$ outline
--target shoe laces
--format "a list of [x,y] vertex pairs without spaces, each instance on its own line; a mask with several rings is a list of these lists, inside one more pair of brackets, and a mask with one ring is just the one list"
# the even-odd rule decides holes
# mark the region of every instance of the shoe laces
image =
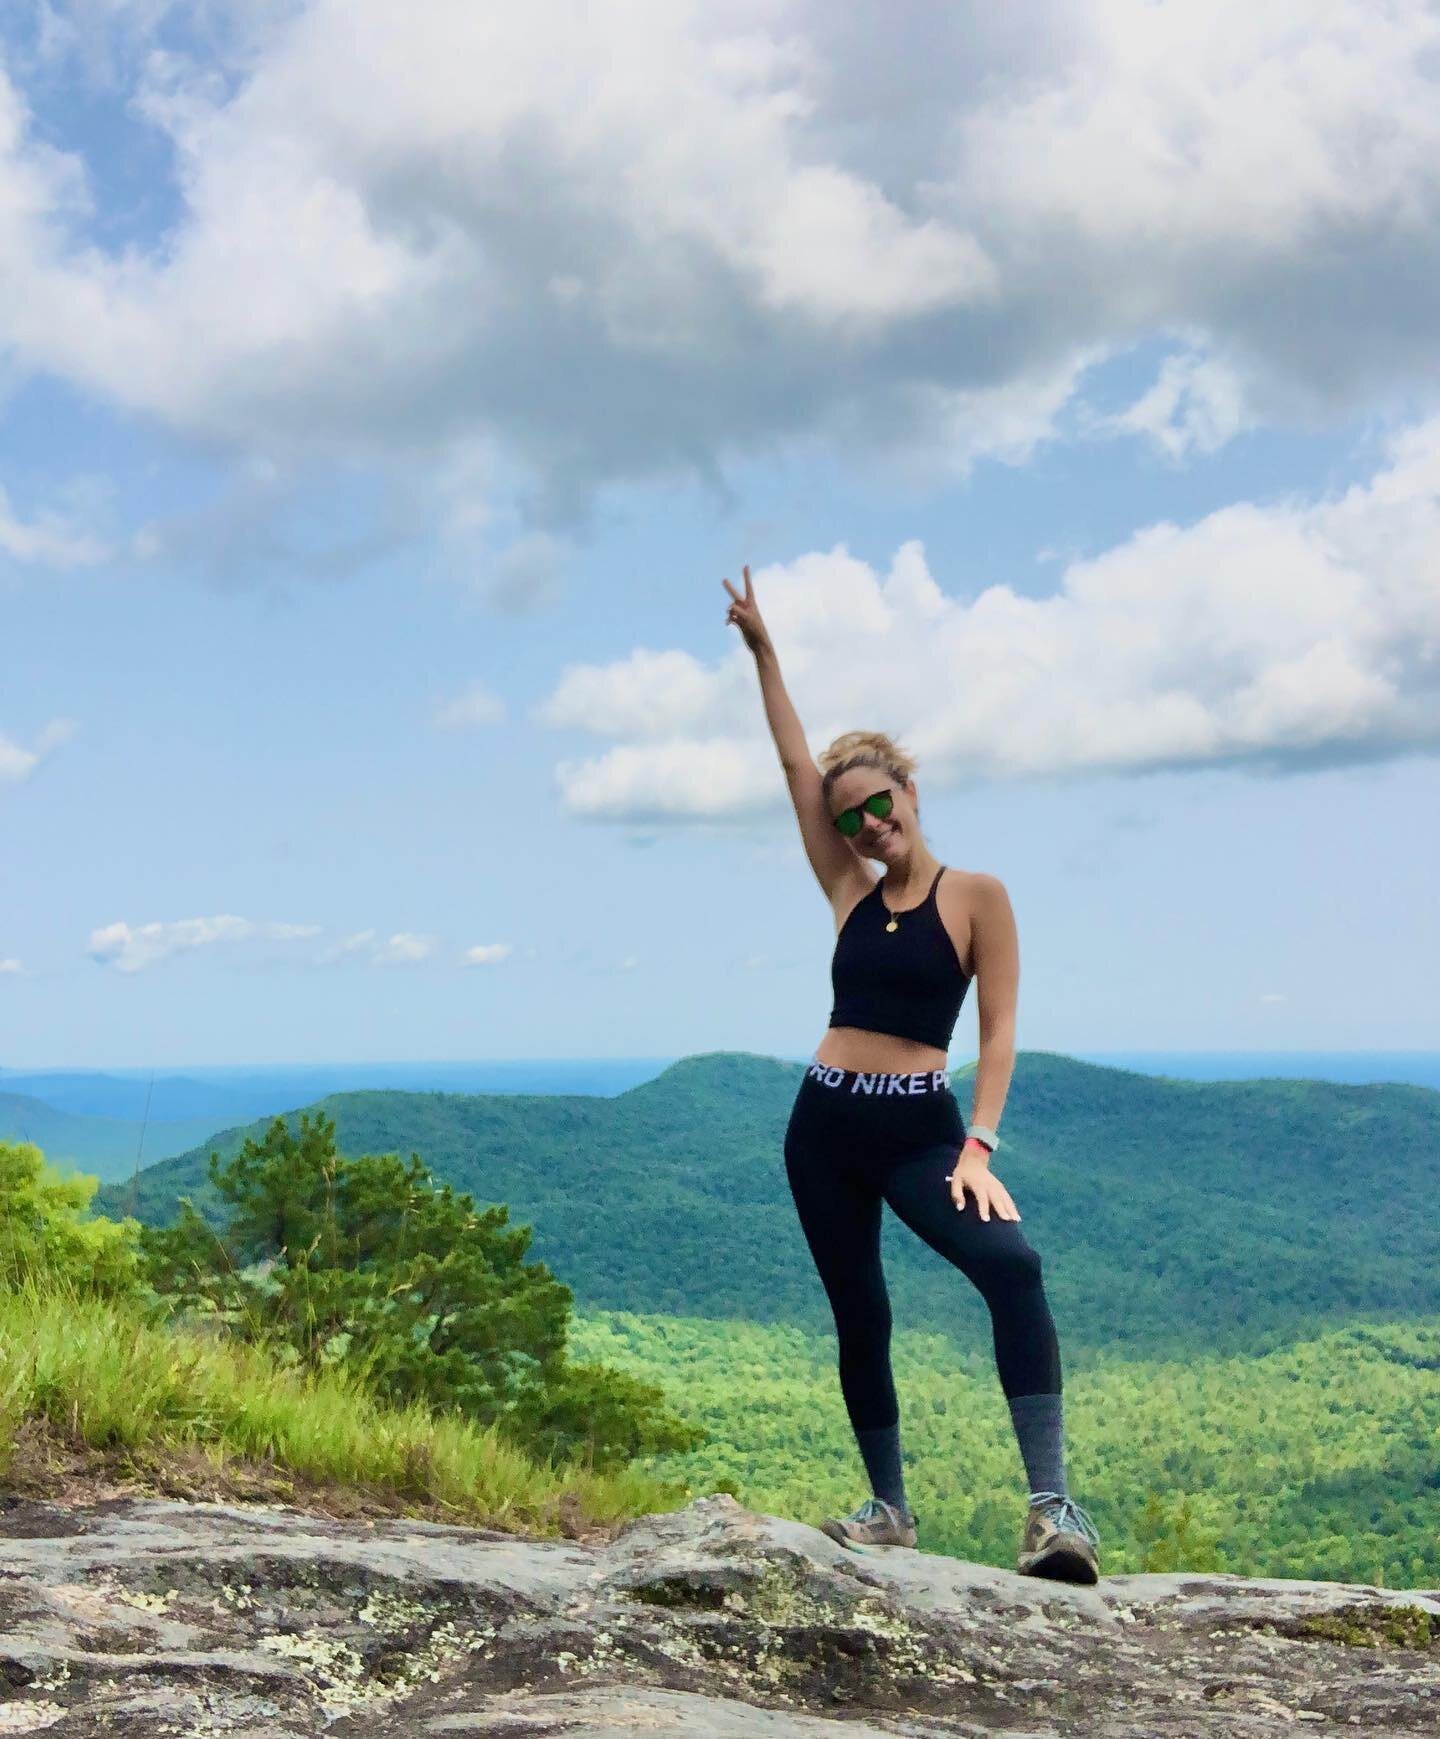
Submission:
[[867,1522],[881,1518],[892,1519],[898,1518],[900,1525],[913,1524],[913,1517],[905,1514],[898,1507],[872,1496],[866,1499],[847,1519],[858,1522]]
[[868,1522],[882,1517],[885,1513],[885,1507],[882,1501],[872,1496],[864,1500],[848,1519],[859,1522]]
[[1030,1495],[1031,1506],[1043,1511],[1060,1530],[1077,1532],[1094,1546],[1099,1544],[1099,1535],[1094,1523],[1085,1511],[1065,1494],[1054,1492],[1037,1492]]

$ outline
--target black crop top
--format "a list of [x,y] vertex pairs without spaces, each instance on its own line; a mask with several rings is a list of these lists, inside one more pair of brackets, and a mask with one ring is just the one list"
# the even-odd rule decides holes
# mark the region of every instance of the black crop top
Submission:
[[[935,893],[945,866],[941,866],[922,905],[892,914],[883,903],[880,882],[852,908],[837,938],[832,964],[833,1003],[829,1025],[851,1027],[912,1039],[946,1051],[970,981],[941,920]],[[895,931],[885,929],[892,918],[897,922]]]

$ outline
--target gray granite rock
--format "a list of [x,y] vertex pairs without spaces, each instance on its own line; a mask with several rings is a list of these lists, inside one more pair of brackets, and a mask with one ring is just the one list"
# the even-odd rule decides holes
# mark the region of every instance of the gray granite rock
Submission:
[[289,1510],[135,1500],[78,1507],[11,1501],[0,1518],[0,1734],[53,1731],[62,1739],[100,1735],[273,1738],[324,1733],[379,1739],[453,1735],[809,1739],[958,1735],[1018,1739],[1255,1735],[1310,1728],[1397,1736],[1440,1734],[1440,1591],[1405,1593],[1355,1585],[1189,1574],[1115,1576],[1083,1589],[910,1550],[851,1554],[808,1525],[749,1512],[722,1494],[628,1524],[609,1545],[588,1546],[405,1521],[336,1522]]

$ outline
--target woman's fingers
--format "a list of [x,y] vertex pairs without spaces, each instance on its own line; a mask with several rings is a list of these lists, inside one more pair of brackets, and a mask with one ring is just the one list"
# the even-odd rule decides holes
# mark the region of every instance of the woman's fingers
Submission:
[[1008,1220],[1018,1221],[1021,1217],[1015,1204],[1007,1191],[996,1180],[991,1195],[991,1204],[994,1208],[998,1217]]
[[1021,1216],[1013,1200],[998,1179],[985,1174],[982,1181],[973,1178],[968,1180],[958,1169],[946,1179],[951,1182],[952,1199],[958,1211],[964,1211],[966,1204],[966,1187],[974,1195],[977,1210],[982,1221],[988,1223],[993,1209],[997,1218],[1019,1221]]
[[745,591],[743,600],[731,585],[727,577],[722,579],[722,583],[735,601],[753,604],[754,600],[753,588],[748,564],[742,570]]
[[1019,1216],[1014,1204],[1008,1193],[998,1179],[990,1178],[988,1190],[984,1196],[977,1190],[977,1200],[980,1206],[982,1220],[989,1220],[992,1210],[996,1218],[1010,1220],[1018,1220]]

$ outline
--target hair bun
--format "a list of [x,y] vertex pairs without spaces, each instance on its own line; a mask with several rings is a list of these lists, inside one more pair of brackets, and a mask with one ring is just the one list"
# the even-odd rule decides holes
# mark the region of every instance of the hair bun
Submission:
[[913,777],[917,765],[912,756],[884,733],[871,731],[850,731],[836,738],[818,755],[817,764],[822,774],[826,792],[840,774],[856,766],[872,766],[885,770],[903,784]]

